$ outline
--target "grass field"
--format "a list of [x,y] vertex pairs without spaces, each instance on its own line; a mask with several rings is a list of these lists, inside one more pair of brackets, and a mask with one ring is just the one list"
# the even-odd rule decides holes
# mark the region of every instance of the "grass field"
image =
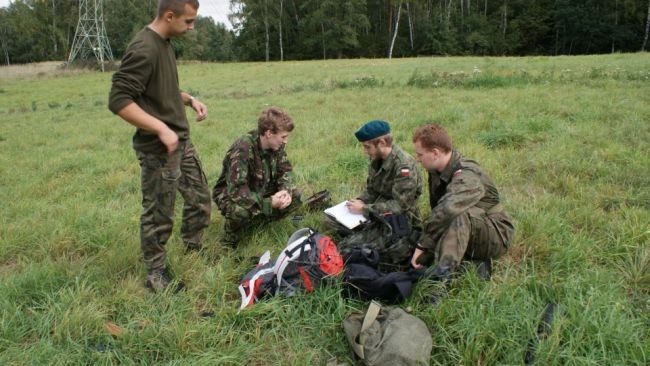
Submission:
[[[522,364],[529,340],[534,336],[544,307],[549,303],[559,304],[549,336],[538,344],[538,365],[648,365],[650,359],[650,53],[583,57],[483,58],[434,58],[229,64],[184,64],[179,67],[181,87],[203,100],[210,107],[207,121],[192,124],[192,135],[212,187],[218,175],[222,156],[235,138],[253,128],[260,109],[273,104],[290,111],[298,125],[287,146],[299,186],[309,193],[328,187],[337,201],[355,196],[364,186],[367,162],[352,133],[368,119],[390,120],[397,143],[412,153],[411,134],[417,126],[433,120],[448,128],[459,151],[481,162],[498,184],[506,207],[517,222],[517,236],[508,254],[497,262],[492,280],[484,283],[470,271],[444,288],[423,282],[404,305],[427,323],[433,337],[432,365],[489,365]],[[149,294],[144,287],[145,270],[140,257],[138,227],[140,208],[139,166],[130,145],[133,128],[106,110],[111,73],[79,72],[45,72],[0,78],[0,365],[72,364],[183,364],[324,365],[331,357],[353,363],[340,320],[367,304],[343,299],[336,285],[313,294],[271,299],[239,313],[238,283],[251,266],[249,258],[270,248],[275,256],[294,229],[289,219],[257,231],[236,253],[223,248],[218,241],[223,219],[215,209],[206,237],[206,254],[184,255],[179,233],[181,207],[168,249],[172,268],[189,286],[183,294]],[[302,224],[321,228],[321,215],[309,213]],[[433,306],[428,300],[431,292],[445,292],[442,300]],[[426,191],[419,203],[428,214]],[[201,317],[203,311],[214,311],[215,317]]]

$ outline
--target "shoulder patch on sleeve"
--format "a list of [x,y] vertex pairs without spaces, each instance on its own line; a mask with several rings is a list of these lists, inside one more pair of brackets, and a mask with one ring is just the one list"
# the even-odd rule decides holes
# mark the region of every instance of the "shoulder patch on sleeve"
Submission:
[[411,169],[408,167],[402,167],[400,170],[400,175],[405,177],[410,176],[411,172]]
[[456,177],[461,175],[462,173],[462,169],[460,169],[456,170],[453,174],[453,176],[455,176]]

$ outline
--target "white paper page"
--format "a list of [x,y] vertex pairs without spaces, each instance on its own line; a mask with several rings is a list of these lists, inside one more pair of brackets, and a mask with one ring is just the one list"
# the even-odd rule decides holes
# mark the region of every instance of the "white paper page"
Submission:
[[326,212],[325,213],[334,218],[340,223],[347,227],[347,228],[352,229],[356,227],[367,220],[363,215],[359,214],[354,214],[350,212],[346,205],[347,201],[342,202],[323,211]]

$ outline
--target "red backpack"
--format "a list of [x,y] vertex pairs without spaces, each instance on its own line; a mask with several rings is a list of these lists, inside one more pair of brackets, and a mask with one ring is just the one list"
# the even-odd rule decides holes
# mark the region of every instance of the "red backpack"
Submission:
[[298,230],[291,235],[286,246],[274,262],[269,262],[270,254],[266,253],[255,268],[245,275],[239,287],[239,291],[242,298],[241,309],[252,305],[261,298],[270,295],[284,294],[290,296],[300,291],[312,292],[322,281],[329,282],[342,273],[344,265],[343,259],[334,242],[330,237],[322,234],[310,228],[304,228]]
[[293,233],[290,237],[287,245],[280,254],[274,265],[274,272],[276,276],[276,293],[292,294],[297,290],[304,290],[311,293],[321,280],[330,280],[342,273],[344,262],[333,240],[328,236],[322,234],[310,228],[302,228]]

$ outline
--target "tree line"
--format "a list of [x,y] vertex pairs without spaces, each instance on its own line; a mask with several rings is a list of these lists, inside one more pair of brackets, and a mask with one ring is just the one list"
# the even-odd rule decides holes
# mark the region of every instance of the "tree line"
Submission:
[[[79,0],[14,0],[6,8],[0,8],[0,36],[1,64],[15,64],[54,60],[67,60],[78,23],[79,13]],[[133,36],[155,17],[157,10],[157,0],[103,0],[103,13],[106,32],[114,58],[120,59]],[[227,61],[234,60],[232,44],[234,34],[223,25],[207,17],[199,17],[195,25],[196,32],[190,32],[187,37],[174,41],[179,58],[210,61]]]
[[[564,55],[633,52],[647,49],[650,24],[650,0],[330,0],[230,0],[232,30],[210,18],[198,17],[194,32],[175,42],[178,58],[211,61],[297,60],[366,57],[408,57],[424,55]],[[77,25],[79,1],[66,0],[15,0],[8,7],[0,9],[0,44],[3,64],[67,59]],[[115,58],[120,59],[130,39],[155,16],[157,0],[104,0],[104,18],[107,35]]]

